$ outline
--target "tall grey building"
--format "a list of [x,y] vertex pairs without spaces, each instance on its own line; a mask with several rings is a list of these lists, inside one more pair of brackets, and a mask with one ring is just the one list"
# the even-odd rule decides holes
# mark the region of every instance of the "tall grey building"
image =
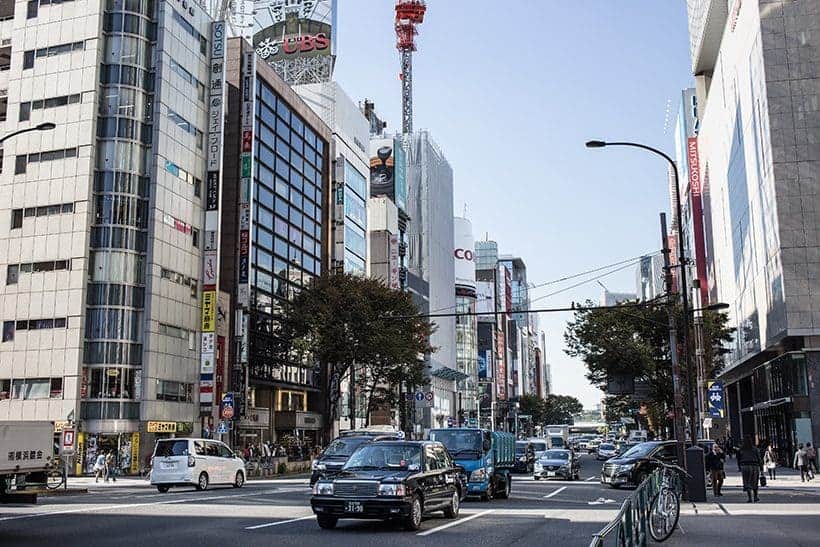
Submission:
[[714,273],[709,285],[712,300],[728,303],[731,323],[737,330],[721,380],[724,385],[731,436],[737,441],[745,435],[771,442],[784,458],[793,453],[795,445],[820,437],[820,395],[809,387],[820,380],[820,285],[816,272],[820,261],[820,217],[814,208],[820,194],[820,157],[816,143],[820,141],[820,106],[817,102],[820,60],[817,25],[820,14],[820,0],[787,2],[704,0],[689,3],[692,62],[700,121],[696,140],[704,200],[705,233],[712,240],[707,246],[707,271]]
[[1,3],[0,30],[4,42],[0,54],[0,135],[48,121],[56,124],[55,130],[24,134],[6,141],[2,156],[0,215],[6,219],[0,229],[0,260],[4,284],[0,300],[3,330],[0,346],[0,420],[53,420],[58,427],[79,427],[77,472],[88,471],[96,453],[105,449],[118,450],[122,466],[135,473],[156,436],[199,431],[200,303],[209,63],[214,45],[210,18],[194,2],[109,1]]

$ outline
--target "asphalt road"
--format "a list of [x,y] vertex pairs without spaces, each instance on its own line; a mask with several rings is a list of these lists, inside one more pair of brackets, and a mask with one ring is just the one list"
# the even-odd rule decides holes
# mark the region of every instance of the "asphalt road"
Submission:
[[342,520],[334,531],[320,530],[309,506],[310,491],[305,478],[252,481],[241,489],[213,487],[204,492],[181,488],[162,495],[147,484],[136,482],[103,488],[92,485],[88,494],[58,497],[42,497],[36,506],[0,506],[0,543],[4,546],[97,546],[194,545],[198,547],[257,544],[360,546],[389,544],[393,546],[425,544],[528,545],[548,543],[566,546],[587,546],[591,538],[617,511],[628,490],[614,490],[599,484],[600,463],[591,456],[583,455],[581,481],[534,481],[531,476],[515,475],[511,499],[488,502],[464,501],[458,519],[448,520],[439,513],[427,516],[419,532],[408,532],[393,524],[374,521]]

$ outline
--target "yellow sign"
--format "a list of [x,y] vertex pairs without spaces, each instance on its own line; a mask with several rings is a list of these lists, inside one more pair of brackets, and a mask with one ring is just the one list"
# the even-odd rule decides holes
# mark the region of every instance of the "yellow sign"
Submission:
[[54,433],[60,433],[65,429],[70,427],[71,423],[70,421],[55,421],[54,424]]
[[137,474],[139,471],[139,448],[140,436],[138,432],[133,432],[131,438],[131,459],[130,472],[133,474]]
[[83,432],[77,432],[77,447],[75,455],[75,472],[77,476],[82,476],[86,451],[85,442],[85,436]]
[[147,431],[150,433],[177,433],[177,426],[176,422],[167,422],[149,421],[147,424]]
[[202,310],[202,332],[214,332],[216,327],[216,314],[217,302],[216,291],[203,291]]

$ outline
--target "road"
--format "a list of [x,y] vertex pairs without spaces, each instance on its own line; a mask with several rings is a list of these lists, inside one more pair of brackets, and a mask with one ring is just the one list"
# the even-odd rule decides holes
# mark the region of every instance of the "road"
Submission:
[[0,534],[3,546],[47,546],[56,542],[61,546],[97,546],[194,545],[198,547],[253,544],[304,545],[364,546],[369,545],[413,546],[433,544],[466,544],[500,546],[541,544],[545,541],[564,546],[587,546],[592,535],[614,515],[629,491],[611,489],[598,484],[600,464],[591,456],[583,455],[581,481],[534,481],[531,476],[514,475],[512,498],[489,502],[465,501],[458,519],[445,519],[440,513],[428,516],[418,532],[407,532],[389,522],[342,520],[336,530],[326,531],[318,528],[309,506],[310,491],[305,478],[251,481],[241,489],[213,487],[203,493],[181,488],[162,495],[145,483],[133,481],[113,487],[90,487],[88,494],[42,498],[37,506],[0,506]]

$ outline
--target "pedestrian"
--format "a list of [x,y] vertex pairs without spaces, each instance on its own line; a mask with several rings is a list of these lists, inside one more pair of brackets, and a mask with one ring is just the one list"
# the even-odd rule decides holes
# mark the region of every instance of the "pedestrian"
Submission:
[[801,482],[805,482],[808,475],[807,459],[807,455],[803,444],[799,443],[798,449],[795,453],[793,463],[794,469],[799,469],[801,473]]
[[742,475],[743,488],[747,495],[747,502],[759,502],[758,492],[760,472],[763,466],[759,451],[752,443],[752,439],[750,435],[746,435],[740,448],[737,453],[737,458],[738,468]]
[[724,461],[725,463],[725,454],[716,442],[705,458],[706,469],[710,472],[714,497],[722,497],[721,489],[725,478]]
[[102,452],[97,457],[94,464],[93,469],[95,476],[95,483],[98,482],[101,477],[104,477],[105,469],[105,456]]
[[764,463],[765,467],[768,471],[769,476],[770,480],[776,480],[777,457],[773,447],[773,445],[769,444],[764,454]]
[[806,442],[807,467],[810,475],[810,479],[813,479],[816,472],[818,472],[816,458],[817,460],[817,455],[815,447],[813,446],[811,442]]
[[109,482],[110,477],[111,478],[114,471],[115,463],[113,454],[111,450],[106,452],[104,462],[104,482]]

